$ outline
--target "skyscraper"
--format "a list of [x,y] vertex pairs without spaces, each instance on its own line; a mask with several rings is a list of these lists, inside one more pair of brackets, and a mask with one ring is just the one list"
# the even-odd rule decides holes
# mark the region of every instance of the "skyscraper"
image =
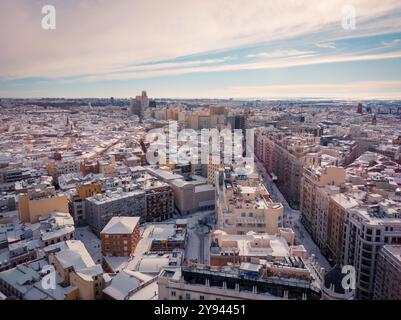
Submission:
[[136,96],[136,98],[131,100],[130,104],[131,114],[136,115],[141,119],[143,119],[144,118],[146,109],[149,107],[149,100],[146,92],[147,91],[143,90],[141,96]]
[[357,107],[357,113],[362,114],[363,112],[363,107],[361,103],[359,103]]

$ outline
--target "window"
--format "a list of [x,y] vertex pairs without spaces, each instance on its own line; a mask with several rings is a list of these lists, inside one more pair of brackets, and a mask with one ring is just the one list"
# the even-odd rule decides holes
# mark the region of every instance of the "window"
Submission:
[[176,292],[175,291],[171,291],[171,296],[175,297],[176,296]]
[[190,294],[188,293],[186,293],[185,298],[186,300],[190,300],[191,298]]
[[205,297],[202,295],[200,295],[199,300],[205,300]]

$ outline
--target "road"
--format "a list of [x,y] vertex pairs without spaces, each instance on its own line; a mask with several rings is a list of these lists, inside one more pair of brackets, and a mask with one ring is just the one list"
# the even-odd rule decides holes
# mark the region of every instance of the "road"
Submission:
[[[204,225],[199,225],[199,219],[215,215],[214,210],[209,211],[202,211],[191,214],[187,216],[183,216],[188,222],[188,242],[185,254],[185,259],[189,261],[191,260],[200,263],[208,264],[210,259],[210,231],[208,227]],[[175,220],[176,218],[170,219]]]
[[208,264],[209,262],[209,253],[208,255],[210,245],[209,241],[210,237],[209,229],[205,226],[198,226],[196,229],[195,233],[199,240],[199,263],[204,264]]
[[283,221],[283,226],[286,227],[292,228],[295,234],[295,238],[296,244],[302,244],[308,252],[309,254],[313,254],[321,266],[328,270],[331,268],[326,258],[323,256],[318,247],[314,242],[300,221],[300,211],[291,208],[267,172],[263,165],[259,160],[255,159],[255,163],[257,171],[262,175],[263,182],[270,194],[271,199],[275,202],[281,202],[284,208]]

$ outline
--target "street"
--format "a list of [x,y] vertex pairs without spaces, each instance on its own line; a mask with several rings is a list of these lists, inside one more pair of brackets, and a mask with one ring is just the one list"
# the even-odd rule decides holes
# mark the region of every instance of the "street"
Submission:
[[263,182],[265,186],[270,194],[271,199],[275,202],[281,202],[284,208],[283,219],[283,226],[286,227],[292,228],[295,234],[295,238],[296,244],[302,244],[310,255],[314,255],[319,264],[327,270],[331,268],[327,260],[321,253],[319,248],[314,242],[300,221],[301,214],[299,210],[292,209],[288,204],[284,197],[279,190],[276,185],[272,180],[270,176],[266,171],[262,163],[257,159],[255,159],[256,169],[261,174]]

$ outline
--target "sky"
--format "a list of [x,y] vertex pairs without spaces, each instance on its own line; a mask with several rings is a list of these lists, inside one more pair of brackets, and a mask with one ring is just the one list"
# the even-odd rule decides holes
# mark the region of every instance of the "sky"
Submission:
[[[105,97],[126,98],[136,96],[143,89],[153,98],[247,98],[280,99],[302,98],[363,99],[401,99],[401,0],[393,0],[160,0],[0,0],[0,97],[38,98],[43,97]],[[42,27],[42,20],[49,21],[41,9],[45,4],[55,7],[55,29],[48,30]]]

